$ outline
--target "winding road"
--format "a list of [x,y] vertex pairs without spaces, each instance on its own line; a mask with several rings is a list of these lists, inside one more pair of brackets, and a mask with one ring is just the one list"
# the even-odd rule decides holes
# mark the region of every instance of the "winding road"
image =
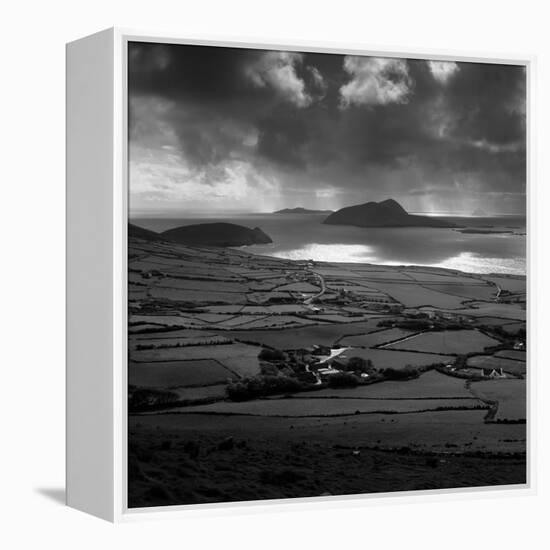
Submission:
[[321,285],[321,289],[320,292],[314,295],[309,297],[304,300],[304,304],[307,305],[311,304],[312,301],[322,296],[326,291],[327,290],[325,281],[323,276],[320,274],[314,271],[310,270],[305,270],[312,274],[319,279]]

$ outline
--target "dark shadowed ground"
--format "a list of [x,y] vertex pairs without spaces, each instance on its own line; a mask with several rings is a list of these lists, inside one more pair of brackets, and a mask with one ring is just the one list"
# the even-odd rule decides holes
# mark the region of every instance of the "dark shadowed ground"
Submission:
[[446,453],[413,450],[409,447],[387,450],[334,443],[321,437],[306,440],[299,436],[294,437],[290,428],[287,440],[272,434],[250,436],[245,429],[232,438],[223,431],[169,430],[164,426],[160,429],[150,423],[144,423],[131,421],[129,456],[129,507],[140,507],[334,495],[521,484],[526,482],[526,467],[525,452],[493,454],[479,450],[454,455],[451,443]]

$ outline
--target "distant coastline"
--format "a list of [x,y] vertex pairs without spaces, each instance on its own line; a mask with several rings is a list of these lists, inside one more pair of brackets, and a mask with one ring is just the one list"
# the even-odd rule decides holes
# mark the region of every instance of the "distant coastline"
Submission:
[[[367,258],[363,259],[351,256],[345,256],[347,246],[353,249],[354,245],[325,245],[330,249],[334,248],[343,251],[340,261],[328,256],[323,257],[323,246],[319,245],[317,249],[320,255],[316,255],[315,250],[304,248],[304,252],[300,253],[299,248],[295,253],[280,251],[278,243],[275,239],[274,242],[262,245],[241,243],[230,245],[234,248],[240,248],[249,254],[262,257],[272,257],[302,262],[308,260],[324,263],[336,263],[344,265],[350,263],[359,265],[403,267],[434,268],[455,272],[460,272],[477,275],[488,275],[492,274],[505,277],[507,276],[525,278],[526,274],[524,263],[512,268],[503,269],[496,263],[489,263],[485,260],[464,254],[459,257],[454,261],[433,262],[411,261],[387,261]],[[141,235],[142,231],[153,240],[163,239],[162,234],[151,231],[142,227],[138,227],[140,232],[136,232],[136,225],[132,222],[132,236],[140,238],[148,238]],[[490,231],[490,232],[472,233],[472,238],[484,237],[491,238],[499,238],[500,232]],[[399,228],[388,228],[377,231],[387,231],[394,236],[401,233]],[[468,236],[470,233],[451,229],[451,233],[456,233]],[[413,231],[423,232],[424,228],[412,228]],[[131,220],[146,225],[146,220]],[[518,237],[524,237],[523,233],[517,233]],[[448,231],[443,228],[436,231]]]
[[[271,244],[249,246],[248,250],[253,254],[292,259],[309,259],[346,263],[370,263],[380,265],[395,265],[400,264],[434,266],[460,270],[471,273],[505,273],[526,275],[526,239],[525,235],[481,234],[460,233],[450,228],[366,228],[321,224],[322,216],[294,214],[278,215],[268,214],[258,214],[215,216],[197,215],[189,217],[132,217],[129,222],[159,233],[184,225],[225,221],[248,227],[259,227],[273,240]],[[506,230],[513,226],[516,233],[525,232],[526,218],[519,216],[505,216],[484,219],[483,224],[492,226],[492,230]],[[444,218],[456,224],[458,228],[479,228],[479,219],[466,217],[456,218]]]
[[323,214],[328,215],[334,212],[333,210],[324,210],[308,209],[301,207],[296,207],[294,208],[287,208],[280,210],[274,211],[273,214],[307,214],[305,215],[312,214],[314,215],[319,214]]

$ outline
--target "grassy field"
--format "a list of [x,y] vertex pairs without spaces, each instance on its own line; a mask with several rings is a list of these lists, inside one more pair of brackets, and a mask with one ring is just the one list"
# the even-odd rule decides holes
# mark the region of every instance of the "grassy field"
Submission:
[[208,305],[203,308],[206,311],[213,313],[227,314],[231,314],[235,315],[242,311],[244,306],[240,304],[235,305]]
[[420,334],[404,341],[388,345],[387,349],[413,350],[431,353],[452,354],[462,354],[483,351],[486,347],[498,345],[499,341],[489,337],[482,333],[476,330],[459,330],[455,331],[427,332]]
[[128,298],[130,301],[147,299],[148,294],[148,290],[143,287],[130,284],[128,288]]
[[512,323],[506,324],[502,327],[504,331],[510,334],[514,334],[521,330],[526,330],[526,323],[524,322],[522,323]]
[[367,314],[358,316],[356,314],[353,318],[348,315],[344,315],[340,314],[333,312],[335,313],[309,314],[307,315],[308,319],[318,322],[345,323],[346,324],[352,321],[367,320],[371,317]]
[[421,269],[408,269],[402,272],[409,277],[422,283],[463,284],[465,285],[480,284],[484,282],[475,276],[467,276],[463,274],[459,275],[453,273],[449,271],[441,270],[439,272],[433,271],[428,271]]
[[353,271],[361,276],[362,279],[368,281],[372,280],[376,281],[381,280],[386,281],[408,281],[410,277],[396,269],[388,268],[386,269],[382,266],[377,266],[367,270],[362,269],[361,266],[354,266]]
[[361,277],[361,273],[346,268],[343,264],[339,265],[322,264],[316,266],[315,271],[320,274],[328,278],[338,278],[353,279]]
[[211,404],[171,409],[171,413],[184,413],[188,414],[199,413],[207,413],[245,415],[294,417],[317,416],[321,417],[376,413],[395,413],[418,412],[444,408],[451,409],[466,408],[471,409],[485,406],[482,402],[476,399],[467,398],[463,399],[384,399],[333,398],[314,397],[314,391],[309,397],[296,397],[289,399],[269,399],[241,402],[219,402]]
[[526,289],[526,277],[502,276],[492,276],[487,278],[487,280],[490,280],[501,288],[510,292],[521,292],[525,293]]
[[215,332],[207,330],[203,330],[192,328],[185,328],[165,331],[165,327],[157,325],[138,325],[136,328],[143,326],[150,328],[152,327],[156,329],[155,332],[148,332],[132,335],[132,342],[137,342],[146,343],[150,340],[177,339],[180,338],[184,340],[191,338],[205,338],[211,336],[218,336]]
[[526,373],[526,364],[523,362],[494,356],[482,355],[479,355],[468,358],[467,365],[473,367],[488,370],[490,371],[494,369],[498,371],[501,367],[504,372],[522,375]]
[[477,317],[499,317],[504,319],[524,321],[526,320],[526,310],[519,305],[511,305],[499,303],[472,302],[468,308],[455,309],[454,313]]
[[[231,304],[242,304],[246,302],[246,296],[244,293],[230,292],[220,292],[213,290],[178,289],[165,287],[151,287],[150,294],[153,298],[162,299],[178,302],[212,303]],[[215,288],[215,282],[212,287]]]
[[352,283],[347,281],[340,281],[328,280],[326,283],[327,288],[334,290],[345,290],[349,292],[354,292],[358,293],[371,294],[376,297],[384,297],[385,295],[381,293],[376,289],[370,288],[364,284],[357,284],[357,280]]
[[311,284],[306,282],[296,282],[294,283],[286,284],[278,287],[274,290],[279,291],[290,291],[295,292],[316,293],[321,290],[320,287]]
[[255,323],[264,326],[265,322],[269,322],[270,316],[266,315],[260,316],[255,314],[253,315],[240,315],[232,316],[220,323],[219,322],[218,328],[229,329],[242,325],[250,323]]
[[473,397],[471,393],[465,386],[465,380],[442,374],[435,370],[429,370],[416,379],[405,381],[388,381],[346,389],[323,389],[312,393],[312,395],[323,397],[371,398],[378,399],[417,399],[448,398],[452,397],[463,398]]
[[128,334],[130,335],[141,336],[145,335],[149,336],[150,335],[149,331],[153,330],[156,331],[162,328],[164,328],[157,324],[147,323],[141,323],[133,326],[128,326]]
[[[261,318],[253,317],[249,316],[247,321],[243,323],[239,323],[239,326],[246,330],[267,329],[277,327],[298,327],[306,325],[313,325],[318,323],[322,323],[322,321],[316,321],[290,315],[271,315]],[[224,325],[230,328],[230,324],[226,324]]]
[[176,315],[146,315],[134,314],[129,316],[129,321],[130,325],[137,323],[144,323],[162,325],[168,327],[177,326],[190,328],[200,326],[204,326],[204,322],[198,319],[193,319],[195,318]]
[[329,446],[340,445],[349,447],[376,446],[386,449],[399,449],[406,446],[419,451],[441,452],[445,453],[471,451],[494,452],[525,452],[526,428],[520,424],[506,424],[498,426],[484,423],[487,410],[461,410],[457,411],[440,411],[392,415],[380,414],[353,415],[346,417],[314,417],[292,418],[228,415],[182,414],[136,415],[131,417],[131,425],[138,423],[163,433],[180,432],[186,440],[210,434],[217,434],[221,437],[231,436],[251,442],[261,440],[268,442],[272,450],[289,443],[311,442]]
[[301,304],[297,303],[298,304],[284,304],[272,305],[268,306],[270,311],[273,313],[280,314],[302,313],[310,311],[306,307]]
[[226,345],[198,346],[175,348],[165,348],[149,350],[137,350],[131,353],[131,359],[137,363],[146,363],[193,360],[215,360],[242,376],[252,376],[258,374],[260,370],[258,358],[260,347],[239,343]]
[[168,388],[179,386],[198,386],[225,383],[228,378],[235,378],[234,374],[218,362],[212,359],[202,359],[198,360],[147,363],[143,364],[130,363],[128,370],[129,382],[132,385],[147,387]]
[[382,279],[379,281],[364,281],[371,287],[377,289],[386,294],[407,307],[432,306],[439,308],[447,308],[452,309],[461,307],[466,298],[461,297],[448,294],[421,286],[412,281],[400,283],[389,283]]
[[439,283],[435,284],[422,284],[427,288],[436,291],[468,299],[481,300],[490,300],[494,299],[497,293],[497,289],[495,286],[484,284],[465,284],[461,283],[457,284],[453,283]]
[[156,288],[161,288],[181,290],[193,290],[210,292],[245,293],[248,289],[248,285],[242,283],[221,281],[208,281],[192,279],[172,278],[162,278],[156,285]]
[[526,352],[517,350],[503,350],[493,354],[497,357],[499,357],[521,361],[526,362]]
[[213,385],[197,387],[179,387],[171,389],[177,395],[180,400],[195,400],[211,398],[222,399],[226,397],[226,384],[216,384],[218,385]]
[[197,313],[193,314],[193,318],[198,320],[203,321],[207,324],[217,324],[234,318],[236,316],[231,314],[213,313]]
[[420,367],[430,365],[437,363],[447,363],[452,359],[448,356],[433,354],[385,349],[375,349],[353,348],[346,351],[341,357],[343,358],[360,357],[371,360],[376,368],[380,369],[385,368],[403,369],[408,366],[415,367]]
[[503,326],[504,329],[506,325],[517,324],[509,319],[505,319],[497,317],[476,317],[475,322],[476,326],[482,325],[489,326]]
[[526,418],[526,387],[525,380],[515,379],[499,379],[472,383],[471,388],[472,392],[480,398],[498,402],[498,407],[496,415],[496,420],[518,420]]
[[291,300],[291,295],[287,292],[249,292],[247,295],[247,299],[249,303],[256,304],[269,304],[273,300],[280,299],[284,299]]
[[397,328],[393,328],[391,329],[378,331],[372,333],[345,337],[340,341],[340,345],[360,347],[371,347],[403,338],[413,334],[413,332]]
[[[152,337],[145,339],[139,339],[132,336],[129,340],[129,350],[134,351],[137,347],[144,346],[152,346],[162,348],[170,347],[179,348],[187,346],[207,345],[218,344],[228,344],[232,342],[223,336],[206,334],[206,335],[186,337],[178,337],[172,338],[169,336],[164,336],[157,338]],[[149,334],[149,336],[154,336],[154,334]]]
[[248,341],[256,342],[279,349],[295,349],[308,347],[317,344],[330,345],[336,342],[340,337],[351,334],[358,334],[376,330],[380,317],[366,321],[343,324],[334,324],[318,325],[300,328],[294,328],[291,330],[259,330],[233,331],[221,333],[230,337]]
[[273,312],[269,308],[265,306],[253,305],[245,305],[240,311],[240,313],[248,315],[268,315]]

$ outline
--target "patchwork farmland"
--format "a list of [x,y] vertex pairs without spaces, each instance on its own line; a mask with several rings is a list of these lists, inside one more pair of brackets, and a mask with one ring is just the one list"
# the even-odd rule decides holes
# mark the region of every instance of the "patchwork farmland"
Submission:
[[[130,461],[135,479],[130,497],[134,504],[169,504],[166,496],[151,497],[152,457],[162,453],[167,485],[179,486],[181,475],[196,475],[202,486],[215,487],[231,460],[239,463],[238,479],[276,476],[283,461],[295,477],[305,471],[301,461],[308,457],[318,470],[314,491],[332,487],[331,476],[338,471],[355,472],[342,477],[339,486],[358,492],[356,475],[390,491],[387,480],[376,484],[371,471],[375,463],[393,469],[402,486],[437,487],[468,486],[483,468],[479,483],[492,484],[523,480],[525,461],[526,380],[529,375],[525,354],[525,281],[517,277],[474,275],[437,268],[325,263],[255,256],[239,249],[204,248],[131,238],[129,244],[128,354]],[[277,481],[254,484],[255,498],[278,498],[292,493],[290,487]],[[192,492],[177,503],[208,501]],[[232,499],[248,499],[239,482]],[[497,298],[502,288],[517,299],[508,301]],[[227,446],[226,454],[214,450]]]

